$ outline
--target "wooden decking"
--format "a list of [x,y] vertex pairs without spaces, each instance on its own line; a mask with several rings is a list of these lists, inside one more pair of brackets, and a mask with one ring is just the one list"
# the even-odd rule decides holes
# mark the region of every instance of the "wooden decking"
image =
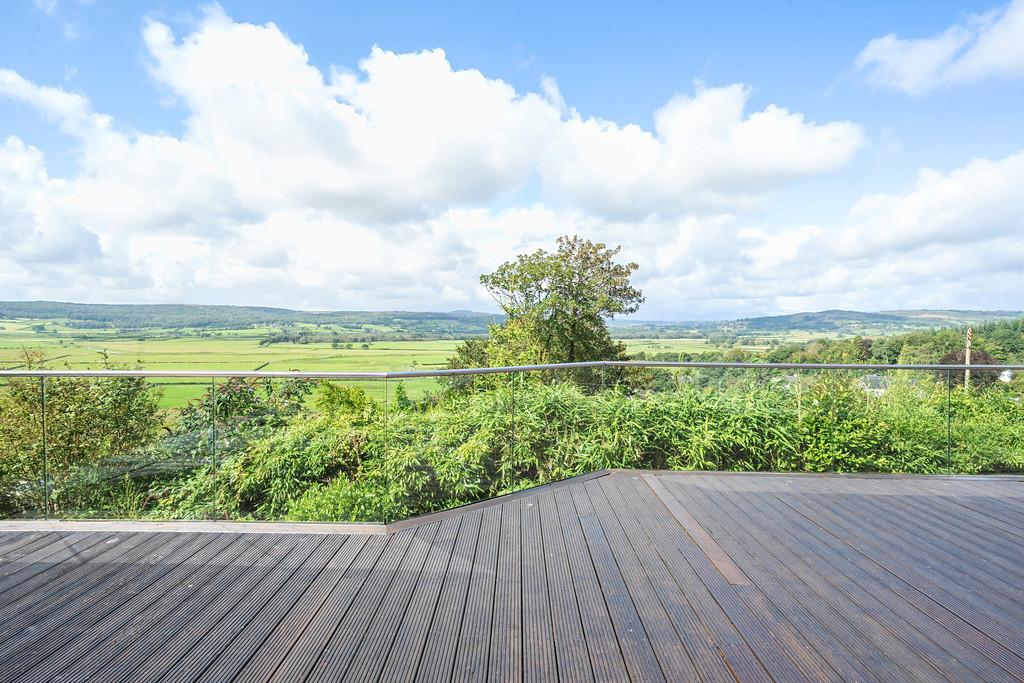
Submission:
[[1024,681],[1024,481],[1008,478],[865,477],[616,472],[421,520],[389,533],[216,532],[208,533],[57,529],[0,532],[0,681],[221,681],[670,680]]

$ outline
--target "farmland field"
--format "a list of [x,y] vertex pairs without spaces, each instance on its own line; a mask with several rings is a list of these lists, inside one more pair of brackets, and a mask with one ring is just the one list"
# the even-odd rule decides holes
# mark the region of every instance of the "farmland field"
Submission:
[[[25,349],[42,349],[46,355],[45,367],[51,369],[96,369],[108,362],[111,366],[157,370],[314,371],[340,371],[363,372],[436,369],[444,367],[459,340],[376,341],[335,345],[328,342],[260,344],[275,328],[261,327],[207,331],[194,329],[146,329],[126,335],[116,330],[86,330],[68,327],[66,321],[49,319],[0,319],[0,368],[15,368],[23,362],[22,354]],[[697,353],[716,348],[706,339],[624,339],[630,353],[690,352]],[[163,386],[163,407],[177,407],[202,394],[210,382],[207,378],[188,379],[153,379]],[[415,379],[404,382],[409,395],[419,397],[437,386],[433,379]],[[370,381],[363,384],[370,394],[379,398],[383,392],[383,383]]]
[[[402,370],[435,369],[444,367],[458,340],[386,341],[351,344],[352,348],[334,348],[328,343],[259,345],[268,329],[221,330],[203,335],[187,331],[175,331],[182,336],[172,337],[170,330],[148,330],[134,338],[100,335],[64,327],[53,320],[0,320],[0,368],[12,368],[21,364],[23,349],[42,349],[46,354],[45,368],[54,369],[94,369],[103,366],[104,360],[114,366],[155,370],[330,371],[368,372]],[[164,387],[163,400],[165,407],[176,407],[201,394],[209,383],[206,378],[178,380],[155,379]],[[436,384],[432,379],[406,381],[406,387],[411,395],[420,396]],[[381,382],[368,382],[365,387],[373,395],[383,394]],[[33,331],[33,327],[42,324],[47,330],[42,333]]]
[[[26,348],[44,353],[43,367],[51,369],[139,368],[155,370],[298,371],[373,372],[442,369],[463,336],[486,333],[487,314],[340,313],[322,314],[224,307],[209,312],[202,307],[174,306],[157,310],[127,306],[99,307],[32,302],[6,305],[10,310],[38,310],[36,315],[7,312],[0,320],[0,368],[22,367]],[[1009,312],[953,312],[936,321],[937,312],[904,312],[892,322],[893,315],[825,312],[818,314],[696,324],[641,323],[612,325],[611,334],[624,342],[630,354],[642,353],[648,358],[666,354],[696,354],[738,347],[759,353],[779,344],[899,331],[916,326],[942,326],[962,320],[1001,319]],[[152,379],[163,386],[163,407],[177,407],[202,394],[209,385],[209,379]],[[425,378],[402,383],[411,397],[418,398],[436,388],[436,380]],[[381,381],[363,382],[370,395],[381,398],[385,388]],[[66,307],[79,318],[57,317]]]

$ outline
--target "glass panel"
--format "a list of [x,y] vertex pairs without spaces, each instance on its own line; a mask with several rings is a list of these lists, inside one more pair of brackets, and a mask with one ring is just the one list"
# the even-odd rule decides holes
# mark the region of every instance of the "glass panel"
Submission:
[[946,445],[945,375],[934,372],[895,370],[835,370],[809,369],[788,372],[785,380],[792,394],[795,416],[792,428],[774,435],[785,442],[779,453],[785,454],[778,462],[790,470],[812,472],[936,473],[945,471]]
[[0,378],[0,518],[37,518],[46,516],[46,498],[44,472],[43,421],[43,384],[38,378]]
[[232,378],[217,382],[215,396],[215,447],[210,454],[211,469],[206,486],[211,486],[211,515],[218,519],[356,522],[380,521],[386,488],[384,476],[385,432],[385,382],[378,380],[321,380],[306,378]]
[[949,398],[950,420],[950,449],[949,466],[951,474],[985,474],[1018,473],[1024,470],[1024,383],[1020,373],[1005,373],[976,366],[969,374],[965,371],[951,371]]
[[786,424],[790,400],[785,377],[772,370],[723,368],[687,368],[654,371],[652,417],[647,420],[647,429],[664,439],[665,464],[671,469],[765,471],[773,469],[785,454],[784,439],[779,438],[791,424]]
[[387,480],[389,488],[387,518],[394,520],[454,507],[487,498],[515,488],[523,452],[519,447],[516,404],[513,398],[517,391],[510,374],[455,375],[444,378],[439,391],[420,400],[399,400],[402,392],[409,395],[402,382],[393,382],[395,399],[389,403]]
[[638,431],[641,404],[638,400],[644,387],[634,371],[632,377],[619,369],[584,368],[580,369],[551,369],[523,374],[518,417],[520,447],[536,465],[536,476],[527,473],[523,484],[547,483],[604,469],[630,467],[645,460],[647,444]]
[[537,479],[540,483],[563,479],[601,468],[607,451],[596,440],[594,420],[601,407],[597,399],[576,383],[569,370],[555,369],[523,374],[519,393],[519,437],[523,458],[528,458],[536,464]]
[[869,402],[864,441],[870,439],[868,457],[859,464],[861,470],[894,473],[938,474],[948,470],[947,409],[947,385],[945,372],[893,370],[889,371],[875,371],[861,376],[860,385]]
[[1024,474],[1024,371],[1004,371],[1000,376],[1001,387],[1004,392],[1001,403],[1005,408],[1003,413],[1007,423],[1005,428],[1007,435],[1007,453],[1005,471],[1016,474]]
[[[677,423],[672,413],[675,406],[677,372],[660,368],[623,367],[608,369],[615,373],[609,380],[612,388],[604,393],[599,405],[601,415],[608,416],[599,418],[596,427],[607,431],[614,441],[610,446],[609,457],[618,459],[607,464],[612,467],[648,469],[668,469],[674,466],[674,457],[678,454]],[[606,428],[603,422],[611,422]]]
[[767,470],[819,472],[1007,473],[1024,471],[1024,411],[1021,378],[974,370],[968,387],[963,372],[728,368],[628,368],[614,367],[457,376],[442,381],[246,379],[47,378],[45,385],[36,378],[0,378],[0,517],[246,519],[360,522],[402,519],[605,468]]
[[786,389],[786,375],[778,370],[759,369],[727,370],[728,409],[726,421],[727,427],[733,434],[724,456],[726,469],[745,471],[772,471],[778,469],[778,462],[784,459],[792,443],[794,423],[792,393]]
[[869,394],[859,385],[858,376],[851,371],[810,369],[796,371],[798,377],[799,449],[794,458],[796,470],[810,472],[845,472],[858,471],[857,463],[862,460],[869,445],[864,422],[868,409]]
[[172,513],[174,499],[179,496],[179,482],[203,463],[192,442],[176,423],[173,411],[162,407],[162,388],[148,379],[133,377],[51,377],[46,380],[46,448],[50,513],[57,518],[133,518],[177,516]]
[[706,470],[717,469],[719,465],[716,449],[712,448],[711,439],[717,431],[707,412],[709,401],[714,396],[712,387],[707,387],[708,372],[695,368],[677,368],[670,371],[659,371],[655,386],[661,391],[659,405],[663,407],[664,416],[661,421],[667,442],[665,467],[677,470]]

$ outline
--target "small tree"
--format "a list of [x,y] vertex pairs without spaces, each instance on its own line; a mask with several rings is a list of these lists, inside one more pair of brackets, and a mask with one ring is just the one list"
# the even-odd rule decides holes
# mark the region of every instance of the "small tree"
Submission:
[[[564,236],[557,239],[557,249],[554,253],[541,249],[503,264],[493,273],[482,275],[480,281],[507,315],[503,324],[491,326],[487,340],[468,340],[457,347],[448,367],[452,368],[508,366],[620,359],[625,357],[625,346],[612,340],[606,322],[616,315],[634,313],[644,300],[642,292],[631,284],[630,277],[639,266],[635,263],[616,263],[615,258],[621,250],[574,236]],[[450,389],[459,390],[493,384],[495,378],[459,377],[445,381]],[[599,371],[579,370],[570,375],[580,384],[596,387]],[[609,372],[616,381],[625,373]]]
[[558,238],[555,254],[540,250],[502,265],[493,274],[481,276],[481,282],[500,305],[512,324],[520,324],[530,332],[543,362],[571,362],[617,358],[622,348],[611,341],[605,322],[616,315],[634,313],[644,299],[641,291],[631,286],[630,277],[639,267],[636,263],[619,264],[614,261],[621,248],[611,248],[572,235]]
[[552,253],[541,249],[501,265],[495,272],[481,276],[480,281],[506,314],[505,324],[492,329],[491,356],[511,355],[520,362],[558,363],[619,358],[625,349],[610,338],[606,322],[616,315],[634,313],[644,300],[642,292],[631,285],[630,276],[639,268],[636,263],[615,263],[620,247],[613,248],[574,236],[562,236],[557,241],[557,250]]

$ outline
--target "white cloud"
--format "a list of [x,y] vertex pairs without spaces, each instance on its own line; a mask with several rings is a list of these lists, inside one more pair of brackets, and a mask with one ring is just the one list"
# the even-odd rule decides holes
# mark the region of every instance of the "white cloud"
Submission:
[[996,77],[1008,78],[1024,76],[1024,0],[1013,0],[1010,4],[979,15],[971,15],[964,21],[933,37],[914,39],[901,38],[893,34],[872,40],[858,56],[855,65],[874,85],[918,96],[945,85],[970,82]]
[[[1020,158],[976,162],[950,174],[924,173],[914,188],[903,194],[866,197],[841,225],[780,231],[764,227],[757,212],[773,192],[792,181],[841,168],[862,144],[862,130],[848,121],[814,123],[777,105],[753,108],[746,86],[703,87],[672,99],[654,114],[654,127],[582,116],[564,100],[554,79],[544,78],[537,93],[523,92],[472,69],[453,69],[442,50],[400,54],[375,47],[354,71],[335,67],[327,75],[310,64],[306,51],[275,26],[236,23],[215,6],[190,34],[177,38],[166,25],[151,21],[142,27],[152,78],[188,112],[180,135],[133,131],[94,111],[86,95],[30,82],[13,71],[0,69],[0,94],[33,107],[77,140],[78,170],[65,179],[50,177],[41,151],[12,136],[0,148],[0,287],[7,297],[86,300],[225,302],[325,308],[479,308],[490,304],[476,277],[517,253],[550,245],[558,234],[574,233],[624,246],[623,255],[642,264],[638,281],[648,292],[647,316],[673,316],[680,311],[756,313],[825,302],[879,308],[878,286],[899,306],[993,288],[1006,301],[1020,274],[994,280],[983,251],[963,258],[964,241],[1016,255],[1013,215],[1024,215],[1014,188],[1021,186]],[[926,293],[913,290],[922,280],[930,283]],[[938,276],[928,263],[942,263]]]
[[33,83],[12,70],[0,68],[0,95],[4,95],[12,99],[21,101],[34,107],[50,120],[59,123],[64,131],[74,136],[85,137],[109,128],[110,121],[109,117],[100,116],[92,113],[87,97],[55,87],[40,86]]
[[803,115],[772,105],[744,117],[751,91],[740,84],[717,88],[698,87],[695,96],[677,96],[655,113],[655,131],[648,131],[635,124],[620,125],[595,118],[584,119],[575,113],[564,123],[563,133],[548,149],[540,170],[548,186],[588,211],[618,218],[637,219],[650,215],[677,216],[694,210],[734,211],[759,205],[767,194],[794,179],[829,172],[846,164],[864,141],[860,127],[846,121],[817,125],[806,121]]
[[99,235],[81,224],[74,215],[64,212],[58,197],[69,187],[65,181],[48,177],[41,152],[11,135],[0,144],[0,290],[17,293],[29,290],[34,283],[46,291],[77,292],[90,285],[103,283],[129,289],[146,285],[128,264],[121,264],[104,252]]
[[1000,160],[977,159],[947,174],[930,169],[921,170],[913,189],[904,194],[880,194],[864,197],[851,209],[848,224],[836,238],[837,256],[853,257],[940,245],[972,245],[1000,238],[1016,238],[1024,241],[1024,197],[1020,191],[1024,186],[1024,151]]
[[442,50],[400,55],[376,48],[360,64],[360,73],[335,69],[328,80],[310,63],[303,48],[289,40],[277,27],[235,23],[215,7],[196,32],[177,42],[167,27],[150,21],[144,31],[155,78],[185,102],[191,112],[182,145],[201,149],[218,176],[230,178],[238,199],[247,207],[267,211],[283,207],[314,207],[347,219],[374,222],[392,222],[430,216],[452,204],[487,201],[517,188],[528,175],[539,147],[558,125],[558,113],[536,94],[519,95],[512,87],[473,70],[453,71]]
[[868,195],[854,204],[843,222],[831,227],[809,226],[776,234],[753,230],[739,232],[740,244],[749,261],[743,277],[748,287],[760,278],[763,291],[778,293],[774,307],[808,310],[825,306],[844,306],[876,310],[880,308],[922,307],[1017,308],[1024,280],[1024,204],[1024,151],[999,160],[978,159],[947,173],[926,169],[920,172],[915,185],[906,192]]

